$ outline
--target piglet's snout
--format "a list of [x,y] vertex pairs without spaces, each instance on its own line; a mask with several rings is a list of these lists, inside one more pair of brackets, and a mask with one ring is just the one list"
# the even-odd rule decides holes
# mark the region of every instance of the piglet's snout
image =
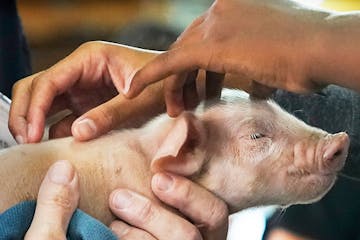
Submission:
[[322,159],[320,162],[320,171],[324,174],[329,174],[334,173],[340,171],[343,167],[348,154],[349,142],[349,138],[347,134],[343,132],[335,134],[329,134],[326,138],[323,146],[321,151],[322,153]]

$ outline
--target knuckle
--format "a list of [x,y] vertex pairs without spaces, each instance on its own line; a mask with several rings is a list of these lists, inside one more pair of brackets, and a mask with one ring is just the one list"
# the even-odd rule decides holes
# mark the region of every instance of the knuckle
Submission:
[[17,129],[16,129],[18,125],[14,122],[14,120],[10,118],[8,122],[8,128],[11,134],[15,137],[17,136],[15,136],[17,133]]
[[98,41],[87,41],[89,42],[82,43],[79,47],[78,49],[86,49],[96,47],[98,45]]
[[150,200],[146,199],[142,206],[139,208],[137,213],[138,219],[140,225],[143,225],[147,223],[152,222],[156,215],[154,206],[153,205],[153,204]]
[[71,210],[72,208],[72,201],[68,199],[69,198],[64,196],[58,195],[56,195],[53,199],[53,203],[57,206],[58,206],[65,210]]
[[175,199],[174,199],[176,203],[175,204],[181,209],[182,209],[186,208],[189,204],[189,200],[193,199],[193,189],[191,183],[188,181],[181,181],[180,186],[179,184],[179,189],[175,190],[178,193]]
[[192,227],[188,229],[187,230],[185,234],[184,239],[193,240],[200,240],[202,239],[201,235],[199,231],[196,227],[192,225]]
[[109,227],[117,236],[122,238],[128,236],[131,231],[131,227],[130,227],[127,225],[118,221],[113,221],[109,226]]
[[209,10],[211,13],[212,14],[220,15],[221,14],[225,11],[225,6],[227,6],[223,3],[224,2],[220,0],[220,1],[218,0],[217,2],[216,0]]
[[65,211],[71,211],[73,207],[73,202],[69,195],[70,194],[66,191],[60,191],[59,193],[55,194],[55,195],[42,200],[38,200],[40,204],[51,208],[52,207],[59,207]]
[[153,239],[148,233],[141,230],[134,228],[132,228],[130,229],[122,235],[121,234],[121,238],[122,240],[131,239],[131,240],[138,239],[146,240],[149,239]]
[[101,128],[104,130],[102,131],[106,131],[115,127],[116,127],[117,123],[116,119],[117,119],[118,114],[120,114],[120,111],[117,111],[113,106],[109,105],[105,106],[102,106],[98,108],[99,113],[96,115],[101,116],[101,119],[98,120],[101,121]]
[[59,228],[54,228],[48,224],[43,224],[40,229],[35,229],[29,230],[26,234],[24,238],[24,240],[40,240],[44,239],[59,240],[65,240],[67,239],[63,230]]
[[[169,53],[170,51],[163,53],[159,56],[160,63],[163,64],[169,64],[171,63],[171,59],[172,59],[170,54]],[[172,55],[174,55],[175,51],[172,51]]]
[[58,230],[52,229],[49,230],[49,235],[48,239],[57,240],[64,240],[66,239],[65,232],[64,234],[63,230],[59,229]]
[[[32,92],[36,92],[40,89],[38,88],[44,84],[41,82],[45,80],[40,79],[42,78],[36,77],[31,81],[29,88],[29,91]],[[51,81],[47,81],[44,83],[46,83],[50,82],[51,84]]]
[[220,227],[226,222],[227,222],[228,216],[228,209],[225,203],[219,199],[213,199],[215,200],[210,201],[209,210],[209,214],[206,219],[205,225],[207,225],[207,226],[210,231],[216,229]]
[[12,93],[13,95],[18,91],[19,87],[19,86],[23,84],[23,80],[20,80],[16,82],[15,83],[12,88]]
[[77,50],[83,52],[84,50],[85,54],[87,51],[94,52],[101,52],[104,48],[104,43],[101,41],[89,41],[80,45]]

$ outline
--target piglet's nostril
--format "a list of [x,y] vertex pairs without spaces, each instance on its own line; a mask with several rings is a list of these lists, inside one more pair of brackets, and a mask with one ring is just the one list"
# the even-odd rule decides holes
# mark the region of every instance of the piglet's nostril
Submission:
[[334,160],[338,157],[343,153],[343,147],[339,146],[329,146],[327,150],[325,151],[324,156],[323,155],[324,160],[330,161]]
[[339,150],[334,153],[334,157],[337,157],[341,155],[342,154],[342,150],[341,149]]
[[344,165],[346,158],[348,150],[349,144],[349,138],[347,134],[345,133],[339,133],[335,134],[331,134],[327,135],[325,142],[321,151],[322,151],[323,155],[323,158],[320,164],[322,172],[325,173],[333,173],[340,170]]

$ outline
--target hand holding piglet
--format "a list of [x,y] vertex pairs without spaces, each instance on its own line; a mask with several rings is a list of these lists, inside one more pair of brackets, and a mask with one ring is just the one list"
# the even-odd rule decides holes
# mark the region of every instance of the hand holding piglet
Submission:
[[[134,226],[131,226],[120,220],[116,220],[109,226],[114,234],[121,239],[141,240],[184,239],[194,240],[207,239],[225,239],[227,231],[227,209],[224,203],[215,198],[207,191],[199,187],[183,177],[172,176],[172,183],[161,181],[170,177],[163,174],[157,174],[153,181],[153,188],[155,193],[158,193],[159,198],[165,202],[173,205],[177,208],[185,215],[193,219],[193,223],[202,227],[197,228],[191,223],[175,214],[167,210],[162,208],[157,204],[136,193],[129,190],[121,189],[114,190],[109,201],[110,208],[114,214]],[[70,162],[62,160],[57,162],[51,166],[40,187],[35,214],[31,225],[25,236],[24,240],[41,239],[66,239],[67,228],[74,211],[78,205],[79,197],[79,180],[76,172]],[[210,208],[198,215],[193,213],[198,209],[205,206]],[[168,228],[171,229],[177,228],[179,233],[176,235],[173,230],[170,237],[168,231],[163,230]],[[132,203],[125,208],[124,203],[130,196]],[[136,214],[141,214],[141,220]]]
[[360,72],[357,64],[360,60],[360,49],[358,43],[360,39],[359,22],[360,13],[356,12],[346,13],[339,13],[322,9],[314,9],[291,0],[271,0],[263,1],[241,0],[216,0],[210,8],[190,25],[180,36],[169,51],[161,54],[136,73],[132,78],[125,79],[123,90],[127,97],[131,98],[137,95],[149,84],[165,79],[164,84],[165,99],[169,115],[176,116],[182,111],[189,97],[187,93],[195,83],[196,71],[202,69],[207,71],[207,83],[220,87],[221,74],[231,74],[237,76],[237,81],[246,82],[251,81],[251,86],[247,89],[257,95],[264,96],[264,88],[267,94],[272,87],[300,93],[317,90],[329,84],[335,84],[360,91]]

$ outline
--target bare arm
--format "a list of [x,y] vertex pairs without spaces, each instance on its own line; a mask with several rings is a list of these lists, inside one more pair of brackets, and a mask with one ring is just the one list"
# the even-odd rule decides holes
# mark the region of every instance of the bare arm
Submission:
[[317,43],[314,44],[313,48],[314,55],[310,62],[311,62],[310,73],[311,79],[321,84],[334,84],[360,91],[360,70],[359,66],[360,60],[360,11],[355,12],[343,13],[333,13],[324,19],[323,29]]

